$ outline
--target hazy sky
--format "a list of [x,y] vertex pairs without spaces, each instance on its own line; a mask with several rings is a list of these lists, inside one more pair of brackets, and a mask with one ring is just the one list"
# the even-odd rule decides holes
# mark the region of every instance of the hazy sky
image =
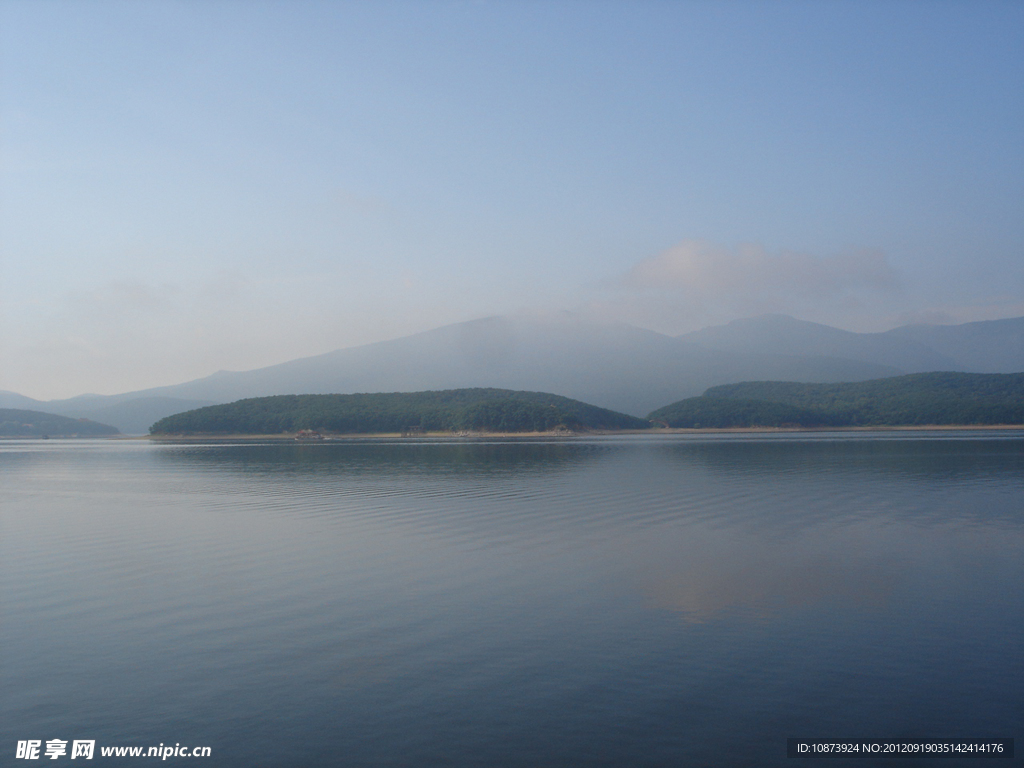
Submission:
[[242,370],[493,314],[566,309],[673,333],[771,310],[854,330],[882,330],[911,321],[956,322],[1024,315],[1024,3],[1018,2],[469,2],[71,2],[0,0],[0,388],[40,398],[119,392],[193,379],[220,369]]

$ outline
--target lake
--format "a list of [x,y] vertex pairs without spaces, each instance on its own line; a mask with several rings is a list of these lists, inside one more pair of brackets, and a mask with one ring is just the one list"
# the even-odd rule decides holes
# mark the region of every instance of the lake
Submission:
[[[135,440],[0,441],[2,707],[3,765],[14,764],[18,740],[95,740],[97,763],[134,764],[100,755],[100,746],[200,745],[212,750],[205,760],[169,757],[167,762],[217,766],[680,766],[885,765],[885,760],[788,760],[785,740],[1017,738],[1018,760],[1024,719],[1024,432],[892,432],[525,439],[358,439],[310,443],[158,443]],[[977,759],[949,759],[936,765],[978,765]],[[930,760],[891,760],[891,765],[937,764]]]

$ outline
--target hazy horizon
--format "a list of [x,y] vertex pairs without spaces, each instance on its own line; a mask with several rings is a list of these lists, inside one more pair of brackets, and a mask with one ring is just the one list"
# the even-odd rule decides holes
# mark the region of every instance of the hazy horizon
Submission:
[[246,370],[494,315],[565,310],[674,335],[759,314],[779,313],[852,331],[882,331],[915,321],[946,324],[1024,316],[1024,7],[1018,3],[467,3],[39,3],[9,0],[0,7],[0,388],[42,400],[124,392],[187,381],[221,370]]

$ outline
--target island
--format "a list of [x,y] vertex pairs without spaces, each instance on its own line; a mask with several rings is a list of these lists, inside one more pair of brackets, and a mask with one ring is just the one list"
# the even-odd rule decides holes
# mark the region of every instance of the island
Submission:
[[150,436],[254,435],[294,434],[305,440],[314,435],[363,434],[405,434],[486,432],[501,433],[565,432],[648,429],[650,421],[549,393],[483,388],[401,393],[322,394],[282,395],[244,399],[231,403],[204,407],[165,417],[151,426]]

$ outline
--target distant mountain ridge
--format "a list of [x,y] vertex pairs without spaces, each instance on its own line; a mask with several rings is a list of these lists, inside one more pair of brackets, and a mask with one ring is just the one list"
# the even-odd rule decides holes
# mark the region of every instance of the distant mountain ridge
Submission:
[[455,324],[401,338],[339,350],[250,371],[222,372],[188,382],[111,396],[87,396],[45,403],[11,393],[0,393],[0,407],[25,407],[105,421],[127,433],[142,434],[161,417],[199,407],[247,398],[289,394],[331,394],[432,391],[484,387],[552,393],[639,417],[668,403],[700,394],[711,386],[747,381],[851,382],[925,371],[1024,372],[1024,318],[947,326],[905,326],[885,333],[859,334],[775,314],[743,320],[675,337],[623,324],[588,321],[567,313],[545,316],[499,316]]
[[780,354],[822,355],[892,366],[906,373],[937,371],[956,371],[980,373],[1011,373],[1024,371],[1024,317],[1005,320],[975,322],[954,326],[910,325],[879,333],[855,333],[782,315],[765,315],[759,317],[734,321],[724,325],[705,328],[678,338],[715,350]]
[[915,341],[955,359],[957,363],[955,370],[982,373],[1010,373],[1024,371],[1024,317],[947,326],[924,325],[920,324],[903,326],[879,335]]

